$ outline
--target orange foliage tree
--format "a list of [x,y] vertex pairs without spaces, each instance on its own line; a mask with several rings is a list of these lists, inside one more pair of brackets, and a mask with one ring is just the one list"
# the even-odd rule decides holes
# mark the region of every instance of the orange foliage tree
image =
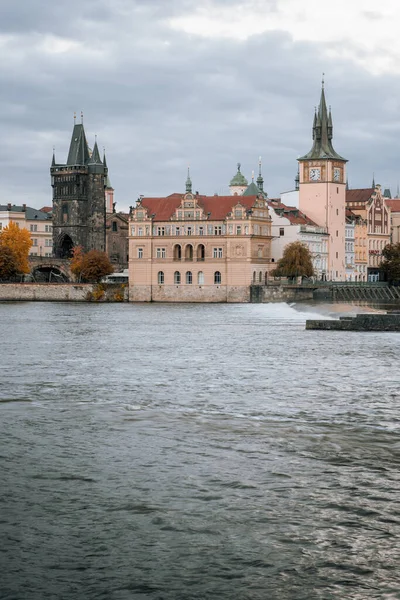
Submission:
[[106,253],[94,249],[84,254],[82,247],[78,246],[73,249],[73,255],[71,261],[71,270],[78,279],[88,282],[98,282],[107,275],[113,273],[114,269]]
[[82,265],[84,254],[82,246],[75,246],[72,251],[72,257],[70,261],[70,266],[72,272],[79,281],[82,275]]
[[8,280],[14,278],[18,273],[17,259],[15,254],[13,250],[6,246],[0,245],[0,280]]
[[29,259],[29,251],[32,245],[32,240],[29,231],[25,228],[19,228],[17,224],[11,221],[9,225],[4,228],[0,234],[0,247],[10,249],[14,255],[16,263],[17,272],[21,274],[30,272]]

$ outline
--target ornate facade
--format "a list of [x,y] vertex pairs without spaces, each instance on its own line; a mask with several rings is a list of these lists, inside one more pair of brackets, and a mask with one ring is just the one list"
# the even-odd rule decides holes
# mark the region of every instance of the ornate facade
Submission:
[[264,284],[273,265],[271,261],[271,221],[266,200],[263,195],[245,196],[205,196],[192,193],[191,181],[188,176],[185,194],[175,193],[167,197],[157,198],[141,198],[131,210],[129,225],[129,296],[131,301],[245,302],[250,300],[250,287],[251,283]]

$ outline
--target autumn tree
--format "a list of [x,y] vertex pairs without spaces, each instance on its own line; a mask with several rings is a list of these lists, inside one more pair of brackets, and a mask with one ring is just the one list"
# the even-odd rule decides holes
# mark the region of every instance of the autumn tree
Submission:
[[382,255],[383,259],[381,266],[381,268],[390,284],[400,284],[400,243],[388,244],[382,251]]
[[311,277],[314,273],[311,254],[308,248],[301,242],[294,242],[285,246],[283,256],[278,262],[276,269],[272,271],[272,275],[278,277],[286,277],[293,278],[302,276],[303,277]]
[[4,228],[0,234],[0,247],[10,249],[15,257],[17,273],[21,274],[30,272],[29,259],[29,251],[32,245],[32,240],[29,231],[24,228],[19,228],[17,224],[11,221],[9,225]]
[[72,257],[70,261],[70,265],[71,271],[79,281],[81,279],[82,271],[82,265],[84,254],[82,246],[75,246],[72,251]]
[[78,279],[88,282],[98,282],[107,275],[113,273],[114,269],[106,253],[95,250],[84,253],[82,248],[79,246],[74,248],[71,263],[71,270]]
[[14,278],[18,273],[18,263],[17,258],[14,251],[10,248],[6,246],[0,244],[0,280],[8,280]]

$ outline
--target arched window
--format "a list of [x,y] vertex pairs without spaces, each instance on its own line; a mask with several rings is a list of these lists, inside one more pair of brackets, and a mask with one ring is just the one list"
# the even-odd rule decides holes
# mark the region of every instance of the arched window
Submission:
[[173,250],[173,257],[174,261],[181,260],[181,247],[179,244],[175,244]]
[[197,248],[197,260],[200,261],[204,261],[205,259],[205,247],[203,244],[199,244]]
[[218,271],[217,270],[214,274],[214,283],[217,284],[221,284],[221,273]]
[[266,271],[265,276],[265,285],[267,285],[268,281],[268,274]]
[[158,273],[158,284],[164,284],[164,272],[160,271]]
[[181,275],[179,271],[175,271],[174,276],[174,283],[176,284],[180,284],[181,282]]
[[68,212],[69,214],[68,206],[67,204],[63,204],[62,207],[62,222],[65,223],[68,221]]
[[192,272],[188,271],[187,273],[186,271],[186,284],[192,284]]
[[198,271],[198,284],[200,285],[204,285],[204,273],[200,271],[199,273]]
[[262,272],[259,272],[259,283],[262,283]]
[[190,244],[188,244],[185,248],[185,260],[188,261],[193,261],[193,246]]
[[253,275],[253,283],[256,283],[256,273],[254,270]]

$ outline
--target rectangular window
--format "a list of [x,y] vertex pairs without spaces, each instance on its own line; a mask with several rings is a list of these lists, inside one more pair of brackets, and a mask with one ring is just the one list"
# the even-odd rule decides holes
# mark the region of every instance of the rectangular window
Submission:
[[201,226],[199,228],[199,235],[202,236],[204,235],[204,228],[205,227]]
[[38,246],[38,240],[37,239],[33,239],[33,246]]
[[135,234],[135,228],[133,225],[131,228],[131,235],[134,236]]
[[338,259],[338,252],[336,252],[336,259]]
[[241,235],[242,233],[242,226],[238,225],[236,228],[236,233],[237,235]]
[[284,234],[285,232],[283,227],[279,229],[279,234],[280,236],[284,236]]
[[137,253],[138,259],[142,259],[143,257],[143,248],[138,248],[138,252]]
[[222,258],[223,254],[223,252],[222,248],[214,248],[213,251],[213,258]]
[[112,230],[113,232],[117,232],[118,230],[117,226],[117,222],[115,221],[113,221],[112,224]]
[[176,227],[175,230],[175,235],[179,236],[180,234],[180,227]]
[[222,226],[214,226],[214,235],[222,235]]
[[142,227],[138,227],[138,236],[143,236],[143,229]]
[[338,233],[339,233],[337,229],[336,231],[336,237],[338,237]]
[[193,227],[189,226],[187,228],[187,235],[192,235],[192,228]]
[[165,236],[165,227],[157,227],[157,235],[160,236]]
[[37,230],[37,225],[35,224],[36,225],[31,224],[30,227],[30,231],[32,232],[36,232]]
[[156,251],[156,257],[159,258],[166,258],[166,248],[157,248]]

